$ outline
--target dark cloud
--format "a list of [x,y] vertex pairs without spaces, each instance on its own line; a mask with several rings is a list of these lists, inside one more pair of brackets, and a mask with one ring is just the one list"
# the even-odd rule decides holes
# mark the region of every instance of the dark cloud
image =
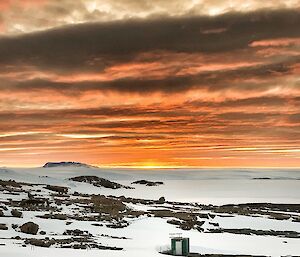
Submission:
[[300,124],[300,113],[296,113],[289,116],[289,121],[293,123],[297,123]]
[[272,118],[278,118],[282,117],[282,114],[280,113],[255,113],[235,112],[226,112],[228,113],[219,114],[218,116],[221,120],[234,121],[245,122],[243,121],[250,122],[261,122],[270,120]]
[[[103,23],[89,23],[69,26],[11,37],[0,37],[0,62],[2,66],[15,65],[37,66],[41,69],[52,69],[58,71],[93,70],[101,70],[112,62],[121,62],[130,59],[138,53],[155,51],[160,50],[191,53],[198,52],[210,53],[228,51],[247,47],[251,41],[281,37],[300,37],[300,16],[298,10],[277,10],[275,11],[257,11],[249,13],[228,13],[218,16],[208,16],[169,18],[161,18],[142,20],[134,20]],[[207,31],[220,29],[220,33],[207,33]]]
[[[253,98],[233,101],[231,100],[220,103],[208,102],[203,102],[200,108],[206,111],[199,111],[199,109],[191,108],[196,106],[194,102],[181,105],[166,106],[159,108],[144,107],[135,105],[127,106],[92,108],[81,109],[39,110],[34,110],[6,112],[0,112],[0,121],[4,123],[4,121],[10,120],[10,122],[2,126],[1,131],[8,131],[14,127],[22,128],[49,129],[53,127],[59,127],[64,128],[65,124],[74,124],[71,126],[101,128],[105,129],[118,128],[165,128],[170,129],[180,127],[183,129],[190,129],[197,130],[198,127],[204,127],[209,130],[213,130],[221,127],[230,127],[251,122],[254,127],[267,122],[273,124],[277,121],[289,121],[288,125],[299,120],[299,114],[294,114],[282,113],[276,109],[263,109],[259,112],[239,111],[239,107],[248,107],[254,105],[261,106],[258,104],[269,97]],[[287,103],[294,100],[291,97],[285,100],[273,97],[269,100],[271,104]],[[225,111],[222,108],[228,106],[236,108]],[[122,118],[131,118],[128,120],[122,120]],[[111,118],[118,118],[114,120],[108,120]]]
[[299,62],[300,57],[294,57],[282,62],[255,66],[246,68],[241,68],[227,71],[225,70],[209,72],[204,72],[196,75],[174,76],[158,79],[144,79],[143,77],[135,78],[124,78],[103,82],[92,81],[80,82],[58,82],[42,79],[38,79],[19,81],[8,81],[3,80],[0,89],[11,91],[28,91],[26,90],[37,91],[50,90],[70,96],[78,96],[78,94],[89,91],[116,92],[138,93],[142,94],[154,92],[175,93],[193,89],[197,89],[201,88],[211,91],[216,91],[228,89],[234,89],[240,91],[250,90],[261,91],[273,87],[275,82],[271,81],[264,82],[260,81],[255,83],[245,82],[246,79],[270,79],[279,78],[285,75],[289,75],[292,71],[294,64]]

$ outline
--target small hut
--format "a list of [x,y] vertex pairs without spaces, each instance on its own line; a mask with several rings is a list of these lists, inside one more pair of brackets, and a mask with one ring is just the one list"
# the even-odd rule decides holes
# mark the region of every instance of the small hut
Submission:
[[189,238],[185,238],[180,236],[173,236],[175,237],[171,237],[171,254],[177,256],[188,256],[189,252],[190,245],[189,244]]

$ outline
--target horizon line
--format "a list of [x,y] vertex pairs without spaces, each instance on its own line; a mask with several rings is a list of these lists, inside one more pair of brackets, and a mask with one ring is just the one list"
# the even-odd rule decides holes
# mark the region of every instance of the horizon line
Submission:
[[[139,169],[144,170],[165,170],[186,169],[300,169],[300,166],[290,166],[286,167],[282,166],[167,166],[169,165],[163,166],[146,166],[140,165],[142,166],[135,165],[129,166],[131,165],[105,165],[93,164],[78,162],[79,163],[87,165],[92,167],[93,168],[97,168],[102,169],[100,168],[109,169],[128,169],[135,170]],[[0,168],[43,168],[43,164],[42,166],[30,165],[18,165],[14,166],[8,165],[3,165],[5,166],[0,166]]]

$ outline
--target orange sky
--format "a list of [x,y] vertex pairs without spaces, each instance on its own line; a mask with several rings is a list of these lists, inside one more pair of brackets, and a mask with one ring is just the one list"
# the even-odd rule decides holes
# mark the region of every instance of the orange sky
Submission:
[[0,166],[38,166],[48,161],[78,161],[101,166],[121,167],[300,167],[300,158],[300,1],[240,1],[202,1],[98,0],[80,1],[54,0],[0,1]]

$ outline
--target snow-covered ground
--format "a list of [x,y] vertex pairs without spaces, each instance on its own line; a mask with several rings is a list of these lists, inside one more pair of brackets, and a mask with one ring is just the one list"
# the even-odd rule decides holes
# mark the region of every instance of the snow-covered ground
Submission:
[[[61,168],[8,169],[0,171],[0,179],[13,179],[26,182],[61,185],[65,185],[79,192],[90,193],[113,194],[117,196],[125,195],[131,197],[136,197],[148,199],[156,199],[163,195],[169,200],[174,201],[197,202],[205,204],[218,204],[235,203],[258,202],[287,203],[300,203],[300,169],[276,170],[260,169],[244,170],[240,169],[230,170],[209,169],[189,170],[178,169],[174,170],[153,170],[99,169],[80,167],[65,167]],[[136,190],[131,190],[121,189],[117,190],[105,189],[98,189],[90,185],[65,180],[64,179],[83,175],[94,175],[128,185],[135,180],[144,179],[162,181],[166,184],[161,187],[152,188],[141,185],[135,185]]]
[[[89,256],[123,257],[154,256],[163,256],[157,252],[170,244],[169,233],[181,233],[190,238],[192,252],[227,254],[242,254],[276,256],[300,256],[300,238],[285,238],[274,236],[241,235],[225,233],[201,233],[196,230],[184,231],[166,222],[166,218],[149,217],[145,216],[130,220],[130,226],[120,229],[113,229],[105,226],[99,227],[93,226],[91,221],[73,221],[69,226],[62,220],[36,218],[37,212],[26,211],[22,219],[10,217],[0,217],[0,222],[8,225],[9,229],[5,231],[0,230],[0,256],[6,257],[49,256],[70,256],[74,257]],[[76,191],[81,193],[123,196],[144,199],[157,199],[163,195],[168,201],[220,205],[231,203],[247,203],[260,202],[300,204],[300,170],[244,170],[240,169],[232,170],[203,169],[197,170],[131,170],[103,169],[80,167],[57,167],[53,168],[13,168],[0,168],[0,179],[5,180],[12,179],[19,182],[23,182],[56,185],[69,187],[71,193]],[[87,230],[98,238],[97,240],[104,245],[123,247],[123,251],[99,250],[83,250],[34,247],[22,247],[19,240],[10,240],[4,239],[16,236],[27,237],[33,237],[10,228],[12,224],[21,225],[29,220],[39,224],[41,230],[45,231],[50,238],[53,233],[61,234],[67,229],[76,229]],[[223,217],[217,216],[211,221],[218,224],[222,228],[249,228],[257,230],[287,230],[300,232],[300,223],[290,220],[278,220],[259,217],[232,215],[232,217]],[[89,184],[71,181],[66,178],[85,175],[94,175],[114,181],[124,185],[131,185],[133,181],[141,179],[165,182],[162,186],[149,187],[142,185],[134,185],[135,189],[115,189],[99,188]],[[0,192],[0,200],[5,202],[8,198],[18,200],[25,198],[26,194],[13,195]],[[138,204],[127,203],[129,207],[138,210],[146,210],[155,207]],[[118,239],[100,236],[102,233],[112,236],[125,237],[130,239]],[[43,190],[43,186],[38,185],[34,189],[41,189],[40,195],[47,196],[47,190]],[[66,212],[72,212],[72,206],[62,206]],[[202,228],[206,229],[212,227],[207,221]],[[44,238],[44,236],[36,234],[35,238]],[[10,208],[4,213],[8,216]]]
[[[252,202],[293,203],[300,203],[300,169],[274,170],[261,169],[243,170],[228,170],[210,169],[188,170],[179,169],[173,170],[126,170],[100,169],[80,167],[63,167],[61,168],[5,169],[0,170],[0,179],[13,179],[26,182],[62,185],[66,185],[79,192],[92,193],[111,194],[118,196],[122,195],[150,199],[156,199],[162,196],[171,201],[196,202],[207,204],[241,203]],[[135,185],[136,190],[118,189],[120,190],[102,189],[98,189],[90,185],[64,180],[67,178],[85,175],[94,175],[128,185],[135,180],[144,179],[162,181],[166,184],[161,187],[152,188],[141,185]]]

